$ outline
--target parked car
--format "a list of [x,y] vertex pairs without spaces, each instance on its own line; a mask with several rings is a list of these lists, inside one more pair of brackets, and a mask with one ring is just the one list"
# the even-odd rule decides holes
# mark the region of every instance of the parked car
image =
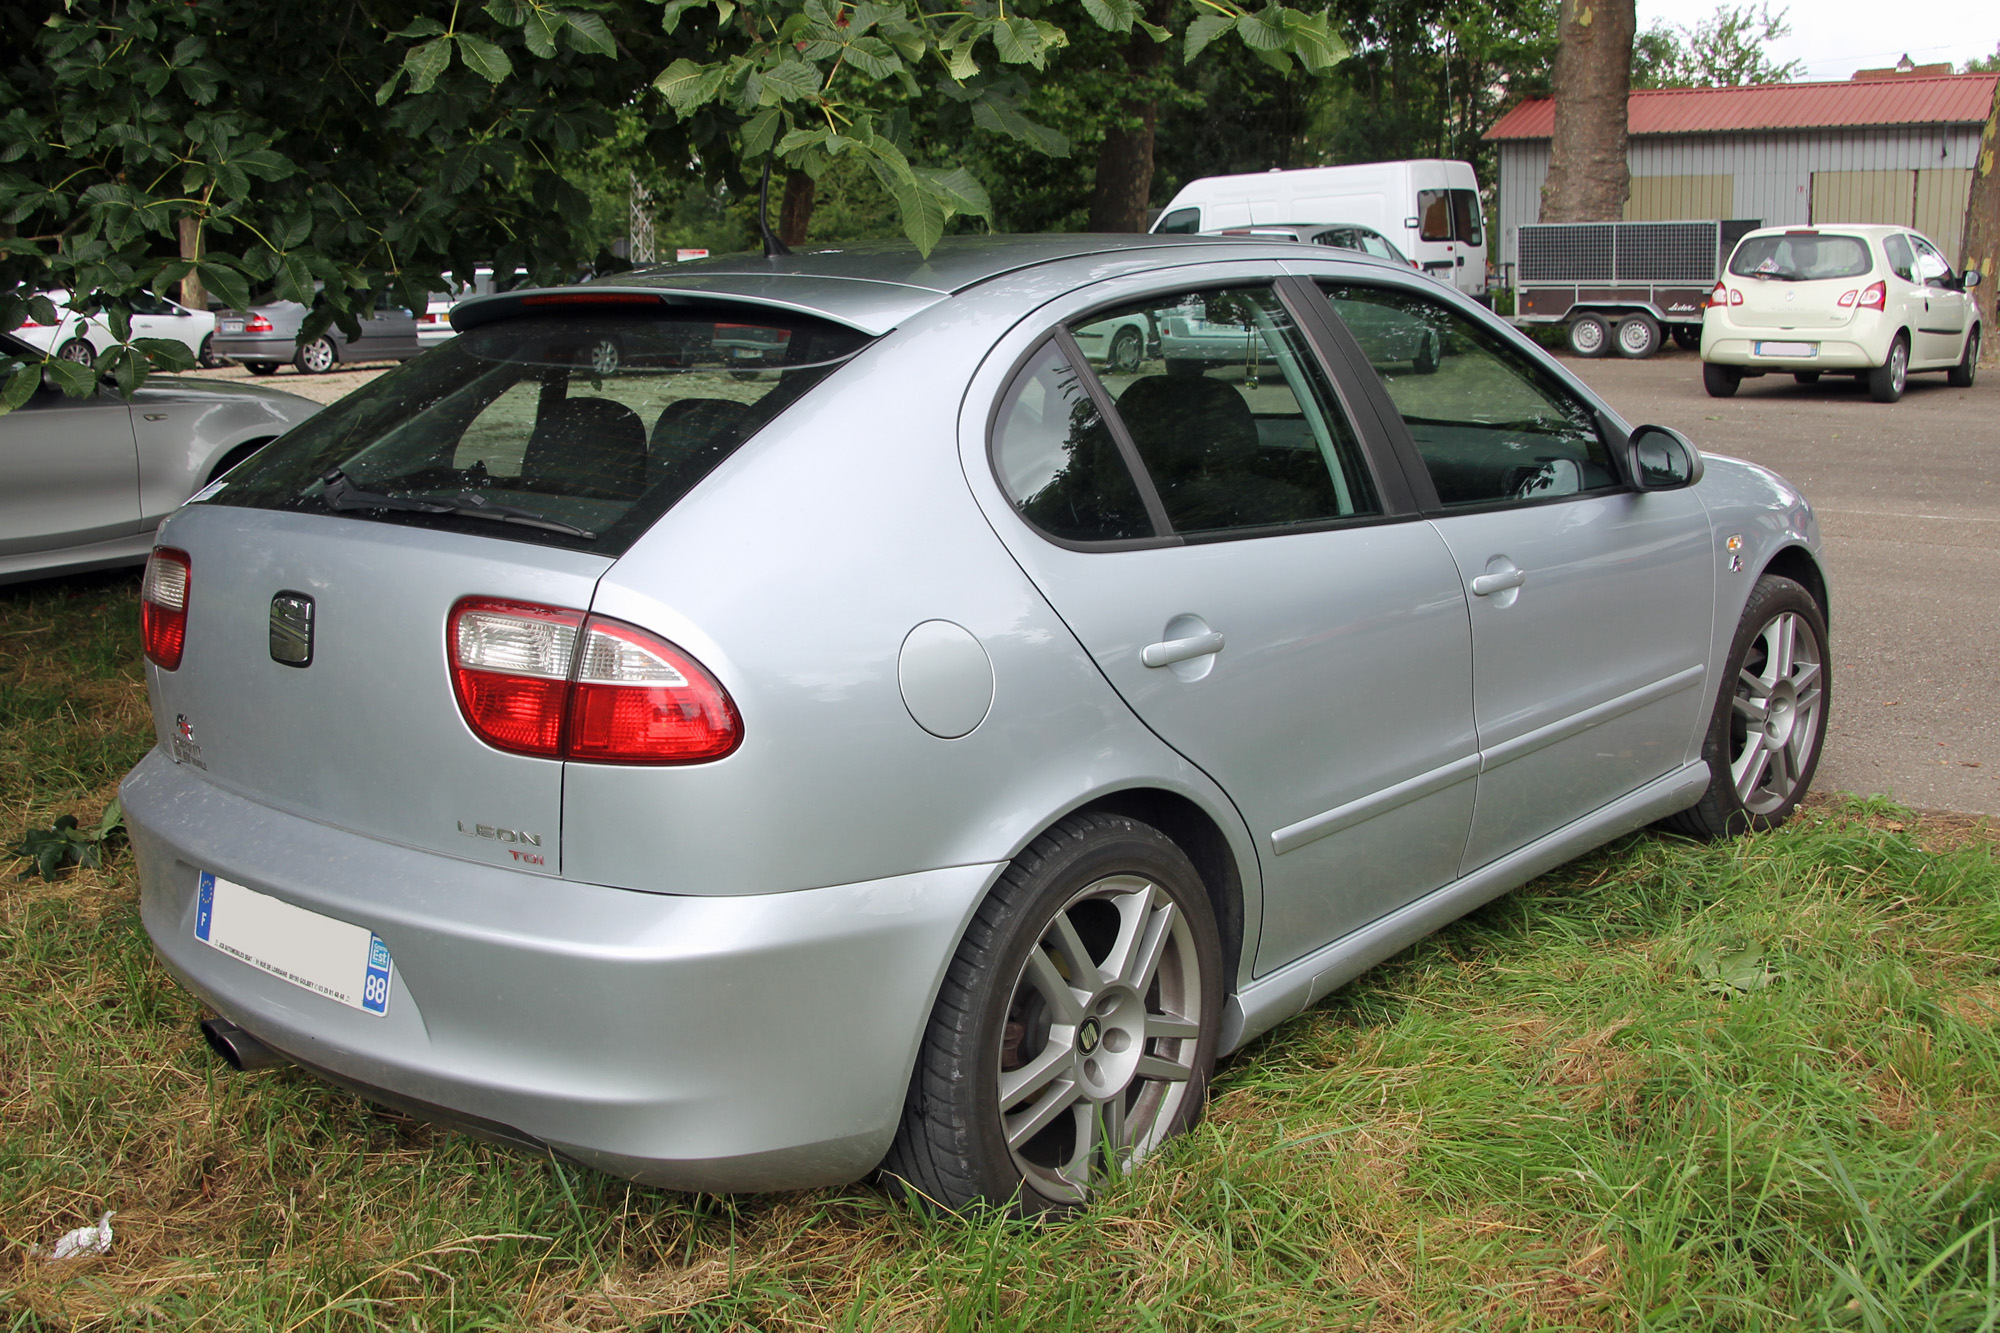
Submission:
[[1476,174],[1469,162],[1427,159],[1257,172],[1196,179],[1180,189],[1150,229],[1159,234],[1212,232],[1228,228],[1280,224],[1284,218],[1364,225],[1392,239],[1400,252],[1417,260],[1422,271],[1474,297],[1486,293],[1488,247]]
[[[181,342],[202,366],[212,367],[224,364],[214,352],[211,341],[217,319],[212,311],[197,311],[148,291],[130,297],[131,337],[156,338]],[[103,313],[84,316],[69,309],[70,292],[64,288],[43,292],[58,308],[59,320],[46,326],[31,320],[14,332],[19,339],[40,353],[52,352],[68,360],[88,365],[116,340]]]
[[[143,593],[157,747],[122,783],[148,932],[168,966],[214,1009],[207,1039],[238,1067],[294,1059],[380,1100],[652,1184],[703,1190],[782,1189],[850,1181],[878,1167],[938,1202],[1066,1208],[1197,1121],[1215,1061],[1423,935],[1571,857],[1657,819],[1705,838],[1781,823],[1808,788],[1828,716],[1826,589],[1812,509],[1777,475],[1622,419],[1587,386],[1473,302],[1410,271],[1326,248],[1159,237],[946,238],[927,259],[898,244],[704,262],[458,305],[456,340],[348,395],[164,526]],[[1191,305],[1254,329],[1255,344],[1147,350],[1132,372],[1100,376],[1077,348],[1099,326],[1172,325]],[[1433,374],[1376,369],[1369,328],[1445,331]],[[736,349],[784,347],[740,379]]]
[[1901,398],[1910,372],[1943,371],[1953,387],[1970,387],[1975,379],[1982,333],[1979,311],[1969,292],[1981,279],[1977,269],[1958,275],[1936,246],[1921,234],[1904,227],[1873,225],[1762,229],[1748,233],[1733,250],[1725,274],[1716,282],[1703,317],[1701,348],[1705,388],[1712,397],[1733,396],[1743,379],[1789,371],[1799,383],[1816,383],[1823,374],[1848,374],[1865,381],[1874,400],[1891,404]]
[[[129,402],[108,386],[89,398],[75,399],[47,386],[0,419],[0,583],[145,561],[160,521],[193,494],[320,409],[320,404],[283,392],[193,377],[153,376]],[[11,335],[0,335],[0,355],[39,359],[47,352]]]
[[[421,347],[428,348],[455,337],[455,332],[450,323],[450,311],[460,301],[475,295],[486,295],[500,289],[494,279],[494,270],[483,266],[476,269],[471,281],[454,281],[449,291],[428,293],[426,310],[417,316],[417,337]],[[512,285],[518,285],[528,277],[527,270],[516,268]]]
[[1293,240],[1363,253],[1421,271],[1421,267],[1402,253],[1389,239],[1374,229],[1356,224],[1284,223],[1225,228],[1199,234],[1277,240]]
[[226,310],[220,313],[214,344],[217,353],[245,365],[254,375],[274,375],[282,363],[291,362],[301,374],[325,373],[340,363],[408,359],[422,352],[414,313],[384,298],[360,319],[361,338],[350,341],[336,324],[302,345],[297,338],[310,308],[297,302],[278,301],[257,305],[247,311]]

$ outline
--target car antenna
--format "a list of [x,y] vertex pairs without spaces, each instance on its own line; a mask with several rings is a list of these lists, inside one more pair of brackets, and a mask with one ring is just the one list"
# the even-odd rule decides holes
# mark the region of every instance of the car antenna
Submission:
[[769,258],[790,255],[792,250],[770,229],[768,218],[768,195],[771,176],[771,160],[767,154],[763,169],[759,193],[758,220],[763,246],[764,257]]

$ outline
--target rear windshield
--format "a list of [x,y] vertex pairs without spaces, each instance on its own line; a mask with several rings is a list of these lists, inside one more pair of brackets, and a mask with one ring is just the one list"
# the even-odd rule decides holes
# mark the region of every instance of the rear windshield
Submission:
[[318,512],[471,532],[617,555],[736,448],[868,342],[866,335],[830,323],[736,307],[702,313],[533,315],[476,327],[352,393],[282,438],[228,478],[209,503]]
[[1740,243],[1729,262],[1729,271],[1736,276],[1792,281],[1848,278],[1867,274],[1874,265],[1864,239],[1850,236],[1796,233],[1749,237]]

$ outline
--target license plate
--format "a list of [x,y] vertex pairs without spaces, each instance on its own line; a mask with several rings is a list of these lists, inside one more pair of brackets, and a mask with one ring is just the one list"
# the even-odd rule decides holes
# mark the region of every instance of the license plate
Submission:
[[329,918],[204,872],[200,876],[195,938],[215,949],[292,984],[376,1016],[387,1014],[393,964],[387,946],[367,928]]
[[1814,357],[1817,353],[1817,344],[1802,342],[1757,342],[1754,351],[1759,355],[1779,357]]
[[244,325],[243,321],[238,320],[232,321],[226,320],[219,323],[219,330],[224,333],[243,333]]

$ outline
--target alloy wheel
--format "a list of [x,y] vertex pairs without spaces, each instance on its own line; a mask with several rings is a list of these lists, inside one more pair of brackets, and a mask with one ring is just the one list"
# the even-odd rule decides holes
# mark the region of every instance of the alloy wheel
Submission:
[[1114,875],[1095,881],[1074,895],[1055,915],[1026,957],[1012,988],[999,1058],[999,1126],[1017,1170],[1040,1192],[1057,1200],[1081,1202],[1095,1182],[1130,1169],[1164,1140],[1190,1090],[1197,1041],[1205,1021],[1200,963],[1189,924],[1170,896],[1145,877]]
[[1899,339],[1891,348],[1890,357],[1890,375],[1894,391],[1900,395],[1906,387],[1908,354],[1906,345]]
[[1731,724],[1730,772],[1737,796],[1746,810],[1757,815],[1777,810],[1793,798],[1818,744],[1822,696],[1822,648],[1812,627],[1800,614],[1785,610],[1765,624],[1753,642],[1737,681]]

